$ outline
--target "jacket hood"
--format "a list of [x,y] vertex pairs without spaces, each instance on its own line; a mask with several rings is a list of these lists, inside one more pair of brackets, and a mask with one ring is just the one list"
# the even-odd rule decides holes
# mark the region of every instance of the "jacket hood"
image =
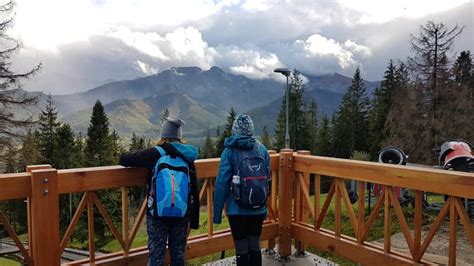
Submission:
[[198,152],[196,148],[194,146],[190,145],[173,142],[171,144],[183,155],[191,162],[193,162],[198,156]]
[[250,149],[255,145],[256,141],[255,137],[251,136],[233,135],[233,136],[226,138],[225,141],[224,146],[227,148],[235,148],[246,149]]

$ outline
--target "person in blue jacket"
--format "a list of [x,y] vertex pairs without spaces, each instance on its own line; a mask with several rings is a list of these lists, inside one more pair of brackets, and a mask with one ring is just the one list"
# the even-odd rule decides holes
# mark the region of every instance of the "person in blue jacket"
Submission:
[[[184,123],[181,119],[173,117],[169,117],[162,123],[161,137],[157,145],[165,150],[166,154],[179,156],[188,162],[190,173],[190,194],[187,211],[185,217],[160,217],[152,216],[150,209],[153,206],[148,206],[147,216],[146,220],[147,224],[148,242],[149,255],[148,260],[148,266],[160,266],[164,264],[166,245],[168,243],[171,259],[171,265],[185,265],[185,248],[188,232],[188,227],[198,230],[199,224],[199,190],[197,183],[194,164],[194,160],[198,157],[197,149],[193,146],[185,144],[182,139],[182,126]],[[148,170],[148,197],[152,197],[150,192],[152,173],[154,167],[161,156],[157,148],[155,147],[144,150],[122,154],[119,161],[119,165],[130,167],[146,167]]]
[[259,155],[264,159],[266,174],[270,178],[270,164],[269,155],[265,146],[253,137],[254,125],[249,115],[238,115],[233,124],[232,135],[224,141],[225,148],[221,155],[218,174],[216,182],[213,211],[213,221],[216,225],[221,223],[224,204],[226,205],[226,212],[228,217],[235,246],[237,265],[262,265],[260,242],[260,237],[262,230],[262,225],[267,213],[267,209],[265,205],[257,209],[246,209],[239,206],[231,192],[231,185],[232,179],[235,174],[235,161],[238,157],[236,152],[247,151],[251,149],[256,149]]

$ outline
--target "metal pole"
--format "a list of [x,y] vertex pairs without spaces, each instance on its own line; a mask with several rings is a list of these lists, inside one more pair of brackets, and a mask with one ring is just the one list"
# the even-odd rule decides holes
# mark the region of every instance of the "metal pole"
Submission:
[[288,74],[286,77],[287,82],[286,95],[286,114],[285,133],[285,148],[288,149],[290,148],[290,144],[289,127],[289,89]]

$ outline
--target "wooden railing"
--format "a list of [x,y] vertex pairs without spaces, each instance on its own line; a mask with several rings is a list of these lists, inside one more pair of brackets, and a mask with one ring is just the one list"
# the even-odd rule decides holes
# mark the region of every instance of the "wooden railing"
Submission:
[[[60,256],[69,243],[72,235],[83,212],[87,212],[89,259],[67,263],[67,265],[97,264],[121,264],[130,263],[138,265],[145,265],[148,255],[147,247],[132,248],[132,244],[142,223],[146,210],[146,199],[141,205],[134,223],[129,231],[128,218],[128,187],[145,186],[147,172],[143,169],[127,168],[119,166],[61,170],[52,169],[49,165],[29,166],[26,173],[0,175],[0,200],[23,199],[27,198],[28,210],[28,228],[30,248],[28,252],[23,246],[5,216],[0,209],[0,221],[19,248],[28,265],[58,265]],[[188,237],[186,252],[186,258],[190,259],[234,248],[230,229],[215,231],[212,221],[214,184],[218,169],[219,159],[205,159],[196,161],[196,168],[198,177],[202,182],[199,198],[207,213],[207,233]],[[98,212],[113,236],[118,242],[121,248],[120,252],[100,256],[96,256],[96,250],[94,238],[94,220],[100,217],[94,217],[94,207]],[[121,189],[122,197],[122,232],[118,230],[97,195],[96,191],[105,189]],[[67,193],[83,193],[82,197],[71,220],[64,234],[60,237],[59,222],[59,195]],[[278,229],[278,222],[276,214],[276,193],[272,193],[268,202],[269,215],[263,226],[262,239],[268,247],[274,247]],[[271,160],[271,173],[274,179],[278,179],[278,154],[272,151]],[[274,185],[276,191],[276,181]]]
[[[263,228],[262,239],[268,247],[273,248],[278,237],[278,252],[281,257],[290,256],[293,238],[298,250],[302,251],[311,246],[331,252],[356,262],[369,265],[430,263],[422,257],[444,219],[449,217],[449,265],[456,264],[456,232],[459,219],[474,249],[474,229],[459,198],[474,198],[474,174],[355,161],[313,156],[303,150],[295,154],[292,150],[282,150],[280,154],[271,154],[272,193],[268,202],[269,214]],[[147,174],[144,169],[125,168],[119,166],[60,170],[56,170],[47,165],[29,167],[26,173],[0,175],[0,200],[23,199],[27,198],[28,212],[29,252],[23,247],[4,214],[0,211],[0,222],[18,246],[28,265],[59,265],[60,255],[66,247],[82,212],[88,212],[89,259],[68,263],[72,265],[89,264],[125,264],[144,265],[148,256],[146,247],[131,248],[145,213],[146,201],[142,204],[133,225],[129,227],[127,196],[129,187],[144,186]],[[219,159],[206,159],[196,161],[198,178],[203,180],[199,197],[208,216],[206,233],[188,237],[186,258],[190,259],[234,248],[229,228],[215,231],[212,222],[212,212],[214,184],[218,168]],[[121,247],[121,252],[97,256],[94,239],[94,207],[98,212]],[[432,224],[428,234],[423,240],[421,230],[423,209],[421,196],[425,192],[448,195],[446,202]],[[122,189],[122,231],[116,229],[95,191],[104,189]],[[60,237],[59,222],[59,195],[67,193],[84,193],[65,233]],[[415,203],[412,231],[392,187],[403,187],[414,191]],[[400,253],[391,247],[392,209],[397,218],[409,248],[409,254]],[[369,232],[382,208],[384,212],[384,245],[378,245],[367,241]],[[385,187],[370,213],[366,212],[365,191],[367,181]],[[355,209],[351,203],[343,180],[357,180],[359,198]],[[321,176],[332,177],[332,181],[324,202],[321,201]],[[342,231],[343,209],[344,206],[354,234],[345,236]],[[334,202],[334,227],[331,231],[322,225],[328,216],[331,203]],[[314,195],[310,196],[310,184],[314,184]]]
[[[449,213],[449,265],[456,265],[456,230],[460,219],[474,252],[474,228],[461,202],[461,198],[474,198],[474,174],[469,173],[390,165],[358,161],[312,156],[302,153],[293,153],[289,151],[281,154],[285,161],[293,161],[292,167],[281,169],[286,173],[287,183],[293,183],[296,189],[287,191],[288,194],[295,190],[295,218],[291,223],[291,235],[297,242],[312,245],[320,249],[332,252],[364,265],[409,264],[431,264],[422,259],[432,239]],[[422,215],[423,211],[422,196],[426,192],[448,195],[446,201],[435,219],[426,237],[422,240]],[[400,187],[412,190],[414,198],[413,230],[411,230],[397,196],[394,192],[394,187]],[[409,254],[400,253],[391,247],[392,210],[394,211],[409,250]],[[383,209],[383,216],[384,246],[367,242],[368,235],[379,213]],[[366,212],[366,182],[383,185],[382,191],[370,213]],[[351,204],[344,180],[357,180],[359,197],[355,207]],[[330,203],[334,201],[334,230],[322,229],[323,220],[327,219]],[[351,236],[342,234],[341,230],[343,206],[345,208],[353,232]],[[332,177],[331,184],[325,200],[321,206],[321,176]],[[309,190],[310,176],[313,176],[314,198],[310,199]],[[291,207],[280,208],[280,212],[291,212]],[[290,253],[288,247],[282,251],[284,256]],[[312,217],[312,223],[309,223],[308,215]]]

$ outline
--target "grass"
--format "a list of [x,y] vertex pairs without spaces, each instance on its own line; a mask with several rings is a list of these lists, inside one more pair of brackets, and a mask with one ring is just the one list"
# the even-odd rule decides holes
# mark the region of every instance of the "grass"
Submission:
[[[383,206],[379,211],[378,215],[368,235],[367,241],[372,241],[380,239],[384,237],[383,217]],[[358,265],[347,259],[339,257],[329,252],[322,251],[310,246],[307,251],[342,265]],[[347,213],[344,202],[342,203],[341,214],[341,232],[346,235],[354,237],[355,235]],[[335,230],[335,217],[334,213],[335,207],[335,200],[333,199],[330,205],[326,216],[321,227],[330,230]],[[208,215],[207,211],[200,212],[200,228],[197,230],[191,230],[190,235],[192,236],[207,233],[208,226]],[[132,245],[132,248],[142,247],[147,245],[146,225],[143,223]],[[187,261],[188,264],[194,265],[198,265],[221,259],[221,253],[220,252]],[[112,240],[98,249],[102,252],[116,252],[121,250],[121,246],[117,240]],[[393,234],[400,232],[400,225],[394,211],[392,211],[392,224],[391,229]],[[411,229],[413,226],[413,209],[406,207],[403,210],[408,223]],[[214,231],[230,228],[227,217],[224,217],[221,224],[213,226]],[[441,195],[428,195],[428,203],[443,202],[445,198]],[[74,248],[87,249],[87,240],[83,243],[79,243],[75,242],[71,244]],[[225,257],[235,256],[234,250],[229,250],[225,252]],[[326,199],[327,194],[321,194],[321,207]],[[354,210],[357,215],[358,209],[357,204],[353,204]],[[430,215],[427,213],[424,220],[430,220]],[[310,196],[312,204],[315,196]],[[368,216],[368,209],[366,209],[366,220]],[[372,207],[376,204],[373,202]],[[309,223],[312,223],[311,218]]]
[[1,257],[0,258],[0,266],[19,266],[20,264],[20,262],[13,260]]

